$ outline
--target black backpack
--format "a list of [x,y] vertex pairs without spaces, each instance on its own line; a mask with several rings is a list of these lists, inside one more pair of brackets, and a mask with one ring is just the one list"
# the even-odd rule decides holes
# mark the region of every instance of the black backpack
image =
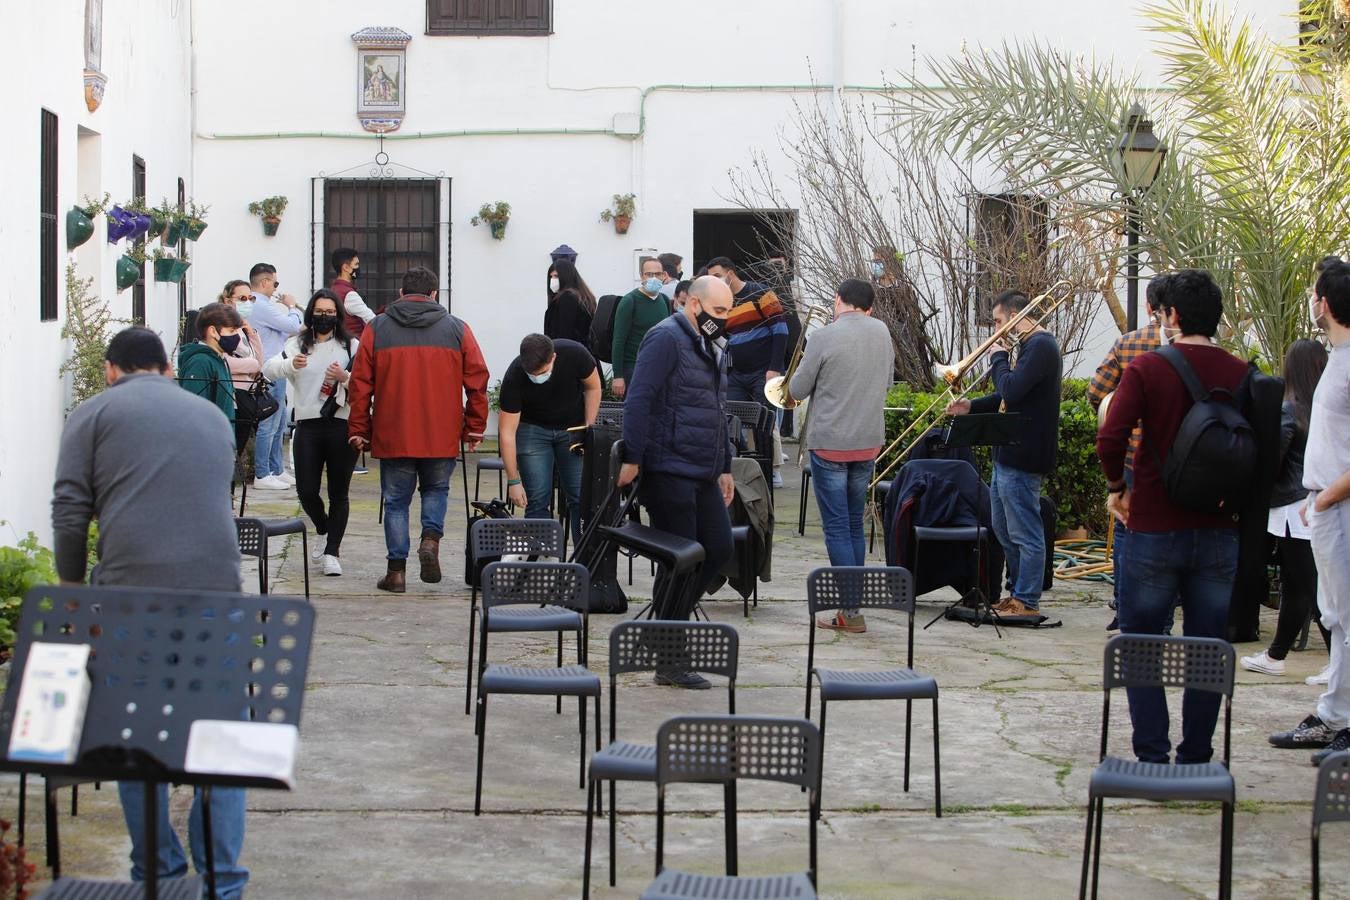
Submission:
[[1180,425],[1162,468],[1163,483],[1169,497],[1180,506],[1199,513],[1236,515],[1243,507],[1255,480],[1258,458],[1256,434],[1240,409],[1241,398],[1247,396],[1250,369],[1234,392],[1222,388],[1206,389],[1181,351],[1172,345],[1157,351],[1177,372],[1193,401]]
[[598,361],[611,363],[614,322],[618,304],[621,298],[619,295],[604,295],[597,299],[596,309],[591,322],[589,337],[590,349]]

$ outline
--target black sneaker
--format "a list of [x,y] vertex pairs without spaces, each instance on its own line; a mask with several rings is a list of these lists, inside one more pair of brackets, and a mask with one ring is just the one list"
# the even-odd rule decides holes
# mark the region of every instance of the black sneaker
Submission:
[[1309,715],[1292,731],[1276,733],[1269,736],[1269,743],[1278,748],[1289,749],[1327,748],[1339,734],[1316,715]]
[[1118,632],[1120,629],[1118,615],[1114,615],[1111,621],[1106,627],[1106,631],[1109,633]]
[[655,677],[655,682],[659,685],[673,686],[693,690],[706,690],[711,688],[711,683],[700,675],[689,671],[676,671],[664,672],[658,671]]
[[1311,760],[1313,766],[1320,766],[1325,759],[1333,754],[1350,750],[1350,727],[1337,732],[1331,742],[1322,750],[1312,755]]

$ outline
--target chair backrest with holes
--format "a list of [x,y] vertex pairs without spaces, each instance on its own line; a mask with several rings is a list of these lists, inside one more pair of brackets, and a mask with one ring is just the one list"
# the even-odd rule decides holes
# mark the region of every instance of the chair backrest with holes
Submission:
[[518,604],[541,605],[550,604],[585,613],[589,605],[589,573],[585,566],[576,563],[556,562],[493,562],[484,569],[482,582],[484,611],[498,605]]
[[618,624],[611,630],[609,667],[611,675],[634,672],[651,672],[669,668],[721,676],[735,681],[738,664],[738,631],[729,624],[658,620],[642,621],[629,620]]
[[235,521],[241,555],[257,557],[262,560],[266,555],[266,530],[263,521],[255,518],[237,517]]
[[889,609],[912,614],[915,608],[912,574],[902,567],[867,566],[863,567],[824,567],[813,570],[807,578],[807,598],[810,613],[848,608],[877,609]]
[[1312,816],[1313,826],[1326,822],[1350,821],[1350,752],[1340,752],[1328,756],[1321,764],[1319,769]]
[[134,588],[45,586],[32,589],[25,597],[8,687],[0,711],[0,752],[7,748],[24,667],[33,641],[91,645],[88,669],[92,687],[80,747],[81,761],[105,758],[108,774],[150,757],[171,772],[182,771],[191,724],[199,720],[256,721],[299,726],[315,613],[310,603],[277,596]]
[[476,521],[472,527],[470,537],[471,556],[476,560],[513,554],[562,559],[563,525],[555,519],[527,519],[523,518],[493,519],[489,518]]
[[817,793],[820,784],[821,748],[820,734],[815,725],[805,719],[724,715],[679,716],[666,720],[659,728],[657,738],[658,786],[674,783],[726,783],[745,779],[774,781],[797,785]]

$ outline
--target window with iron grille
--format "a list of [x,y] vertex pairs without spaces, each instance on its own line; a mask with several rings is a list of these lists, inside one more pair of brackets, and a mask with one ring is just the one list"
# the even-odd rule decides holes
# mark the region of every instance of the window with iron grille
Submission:
[[[378,312],[398,297],[403,275],[410,267],[424,266],[436,272],[443,285],[447,280],[447,273],[437,271],[439,258],[440,178],[386,178],[382,179],[327,179],[324,183],[324,250],[322,258],[326,267],[332,251],[342,247],[355,248],[361,260],[361,277],[356,289],[369,307]],[[335,276],[330,267],[320,283],[328,285]],[[448,298],[442,297],[441,303],[449,308]]]
[[[146,293],[145,268],[151,264],[147,261],[141,268],[141,273],[132,289],[132,321],[137,324],[144,324],[146,320]],[[145,204],[146,186],[146,165],[143,159],[136,155],[132,156],[132,189],[133,201],[141,204]],[[147,240],[143,236],[136,240],[135,246],[142,251]]]
[[44,108],[41,112],[40,151],[40,235],[39,260],[40,296],[40,321],[55,321],[58,317],[58,248],[57,244],[58,162],[58,116]]
[[552,0],[427,0],[427,35],[549,35],[552,31],[551,24]]
[[[181,323],[187,312],[187,282],[185,278],[178,282],[178,316]],[[177,178],[177,208],[180,212],[184,211],[186,203],[185,179]],[[180,259],[184,257],[186,239],[181,237],[177,248]]]

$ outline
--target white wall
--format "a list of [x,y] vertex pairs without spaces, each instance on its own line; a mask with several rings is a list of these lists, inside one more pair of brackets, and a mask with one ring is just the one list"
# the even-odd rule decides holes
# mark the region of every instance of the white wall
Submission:
[[[148,198],[176,197],[176,178],[191,176],[189,3],[184,0],[108,0],[104,9],[103,71],[110,77],[103,105],[92,114],[85,109],[83,81],[84,3],[71,0],[54,3],[0,2],[0,33],[24,36],[9,43],[8,129],[0,151],[0,272],[0,309],[5,327],[0,330],[0,518],[10,523],[0,528],[0,544],[7,544],[30,529],[50,541],[50,501],[56,455],[69,390],[57,374],[67,350],[59,332],[64,321],[65,211],[86,193],[111,191],[114,201],[131,199],[132,154],[146,159]],[[59,131],[58,266],[60,319],[39,323],[39,206],[40,109],[57,113]],[[108,246],[102,221],[92,239],[75,253],[80,276],[95,278],[94,290],[110,300],[114,314],[124,319],[131,313],[131,290],[116,295],[113,268],[125,245]],[[177,328],[177,289],[147,281],[147,323],[173,341]],[[81,126],[99,134],[99,159],[81,161],[76,136]],[[79,185],[80,172],[96,177],[97,185]]]

